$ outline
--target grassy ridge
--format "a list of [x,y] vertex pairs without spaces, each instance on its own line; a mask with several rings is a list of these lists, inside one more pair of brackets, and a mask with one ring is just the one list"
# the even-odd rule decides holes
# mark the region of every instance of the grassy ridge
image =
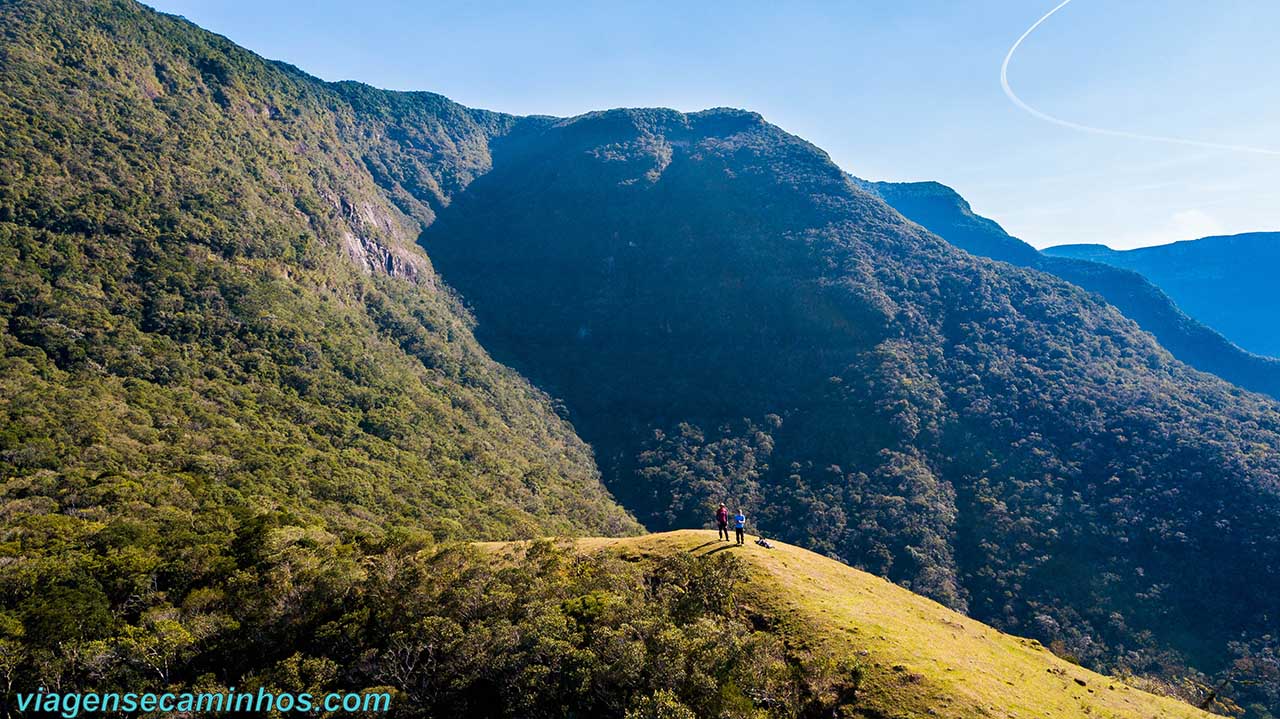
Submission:
[[1181,702],[1140,691],[1115,678],[1098,674],[1059,658],[1034,641],[1008,635],[886,581],[814,553],[778,541],[770,551],[752,544],[728,549],[711,531],[687,530],[623,539],[582,539],[577,544],[581,549],[614,551],[625,557],[652,559],[685,552],[701,556],[728,551],[740,556],[750,569],[739,600],[748,611],[768,616],[793,643],[803,643],[821,654],[857,657],[864,673],[856,706],[863,716],[971,718],[979,716],[1077,718],[1084,716],[1120,719],[1204,719],[1212,715]]

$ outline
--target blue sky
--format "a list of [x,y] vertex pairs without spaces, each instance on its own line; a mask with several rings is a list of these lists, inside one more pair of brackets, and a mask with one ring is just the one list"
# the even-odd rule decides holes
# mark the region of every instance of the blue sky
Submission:
[[[327,80],[355,79],[385,88],[432,90],[472,106],[523,114],[569,115],[615,106],[666,106],[688,111],[723,105],[748,108],[825,149],[844,169],[870,180],[938,180],[956,188],[975,208],[1036,246],[1095,241],[1123,249],[1215,234],[1280,228],[1280,157],[1164,144],[1084,133],[1048,123],[1015,107],[1000,89],[999,67],[1013,40],[1058,2],[1036,0],[806,2],[416,2],[389,0],[286,2],[278,0],[154,0],[153,7],[187,17],[269,58],[285,60]],[[1075,0],[1030,36],[1012,60],[1009,77],[1017,95],[1046,113],[1078,123],[1131,132],[1280,150],[1280,101],[1273,78],[1280,77],[1280,4],[1270,0]]]

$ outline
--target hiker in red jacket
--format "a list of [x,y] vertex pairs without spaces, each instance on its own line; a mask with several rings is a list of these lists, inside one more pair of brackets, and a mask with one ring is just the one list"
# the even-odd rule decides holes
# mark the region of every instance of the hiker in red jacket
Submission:
[[725,504],[721,503],[719,508],[716,513],[716,517],[718,528],[718,539],[722,539],[725,541],[730,541],[730,536],[728,526],[728,519],[729,517],[727,508]]

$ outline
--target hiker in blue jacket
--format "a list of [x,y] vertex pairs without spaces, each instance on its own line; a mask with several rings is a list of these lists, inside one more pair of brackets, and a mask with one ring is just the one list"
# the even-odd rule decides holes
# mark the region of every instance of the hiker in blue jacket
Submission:
[[744,533],[746,520],[746,516],[740,508],[734,517],[737,545],[744,545]]

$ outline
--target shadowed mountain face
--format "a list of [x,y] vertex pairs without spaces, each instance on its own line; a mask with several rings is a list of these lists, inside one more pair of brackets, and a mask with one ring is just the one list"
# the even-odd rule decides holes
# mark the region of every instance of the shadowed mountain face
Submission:
[[[1222,267],[1213,270],[1213,260],[1185,251],[1180,259],[1160,265],[1169,277],[1169,285],[1135,271],[1142,262],[1130,253],[1116,253],[1100,246],[1066,246],[1039,252],[1021,240],[1008,235],[996,222],[974,214],[965,200],[950,188],[935,182],[907,183],[869,182],[858,180],[859,185],[883,198],[902,214],[968,252],[1053,274],[1101,296],[1156,337],[1178,359],[1198,369],[1215,374],[1245,388],[1280,399],[1280,360],[1247,352],[1232,342],[1237,336],[1274,334],[1275,323],[1262,318],[1273,316],[1276,302],[1262,276],[1280,265],[1280,243],[1267,236],[1239,241],[1240,252],[1228,252],[1244,280],[1221,294],[1226,299],[1210,312],[1202,311],[1204,304],[1211,304],[1202,279],[1216,275],[1219,286],[1234,284],[1223,277]],[[1229,326],[1254,328],[1225,337],[1218,332]],[[1256,270],[1239,267],[1247,257],[1257,258]],[[1200,303],[1201,311],[1184,304],[1184,297]],[[1171,286],[1179,286],[1184,292],[1174,293]],[[1195,319],[1179,308],[1187,307]]]
[[1011,267],[960,252],[865,192],[816,148],[744,112],[716,110],[686,115],[662,110],[617,110],[566,120],[527,120],[493,145],[494,167],[446,209],[421,238],[443,275],[475,306],[481,342],[565,402],[580,433],[595,446],[609,487],[653,529],[701,524],[721,497],[743,505],[757,527],[856,563],[998,625],[1057,641],[1089,661],[1121,664],[1187,660],[1216,672],[1232,657],[1222,637],[1268,634],[1280,539],[1280,418],[1276,405],[1185,367],[1101,299],[1042,272]]
[[1045,255],[1093,261],[1139,273],[1164,291],[1192,316],[1222,333],[1232,341],[1249,351],[1280,358],[1280,295],[1274,286],[1280,270],[1280,233],[1268,232],[1214,237],[1126,251],[1115,251],[1100,245],[1067,245],[1045,249]]
[[1035,248],[1019,239],[1008,235],[998,223],[973,212],[968,202],[951,188],[936,182],[895,183],[866,181],[859,178],[851,178],[859,187],[881,198],[906,217],[944,238],[951,244],[973,254],[1025,267],[1035,267],[1042,257]]

